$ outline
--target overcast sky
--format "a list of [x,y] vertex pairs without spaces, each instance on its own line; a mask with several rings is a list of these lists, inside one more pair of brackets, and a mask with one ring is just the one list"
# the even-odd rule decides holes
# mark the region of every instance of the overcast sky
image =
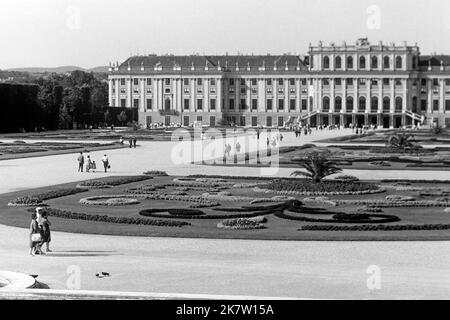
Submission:
[[340,43],[344,40],[353,44],[358,37],[367,36],[373,44],[380,40],[400,43],[405,40],[412,44],[418,42],[423,55],[433,52],[450,54],[450,0],[236,0],[28,0],[0,0],[0,69],[37,66],[47,67],[74,65],[89,68],[123,60],[132,54],[164,53],[187,54],[197,52],[201,54],[248,53],[306,53],[310,42],[315,44],[319,41]]

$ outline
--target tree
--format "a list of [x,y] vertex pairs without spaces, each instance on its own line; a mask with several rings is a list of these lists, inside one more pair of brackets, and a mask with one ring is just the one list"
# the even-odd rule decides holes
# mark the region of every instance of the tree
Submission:
[[124,124],[127,120],[127,116],[125,110],[123,111],[119,114],[117,116],[118,121],[123,125],[124,125]]
[[72,118],[71,116],[68,108],[67,105],[62,105],[64,106],[60,109],[59,116],[59,128],[62,129],[71,129],[72,127]]
[[307,171],[295,171],[290,175],[297,176],[303,176],[311,179],[314,183],[318,183],[327,176],[338,173],[342,172],[342,169],[337,167],[333,161],[329,160],[323,155],[316,151],[309,154],[305,160],[299,161],[299,164]]
[[414,136],[410,134],[403,133],[401,134],[395,134],[388,137],[386,142],[387,146],[393,148],[404,151],[409,149],[410,150],[414,149],[416,142],[415,144]]

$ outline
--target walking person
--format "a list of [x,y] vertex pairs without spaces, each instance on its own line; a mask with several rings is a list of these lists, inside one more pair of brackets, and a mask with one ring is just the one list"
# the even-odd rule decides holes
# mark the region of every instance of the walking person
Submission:
[[106,154],[102,157],[102,160],[101,160],[103,163],[105,173],[108,171],[106,170],[110,168],[109,161],[109,160]]
[[129,139],[129,148],[132,148],[133,140],[131,136]]
[[86,172],[90,172],[90,170],[92,167],[92,161],[89,155],[87,156],[86,165]]
[[40,254],[41,252],[40,246],[42,241],[42,237],[40,231],[39,225],[37,219],[37,214],[32,212],[31,216],[30,231],[29,237],[31,238],[29,239],[30,247],[29,254],[33,256],[36,254]]
[[78,172],[83,172],[84,161],[84,157],[82,152],[81,151],[77,159],[79,165],[78,168]]
[[44,212],[41,216],[41,220],[39,224],[41,232],[42,239],[41,246],[45,244],[46,246],[46,252],[53,252],[50,249],[51,233],[50,228],[51,224],[49,220],[48,219],[48,214]]
[[133,140],[133,145],[135,149],[136,147],[136,145],[137,139],[134,135]]
[[235,148],[237,153],[240,153],[241,146],[239,142],[237,142]]

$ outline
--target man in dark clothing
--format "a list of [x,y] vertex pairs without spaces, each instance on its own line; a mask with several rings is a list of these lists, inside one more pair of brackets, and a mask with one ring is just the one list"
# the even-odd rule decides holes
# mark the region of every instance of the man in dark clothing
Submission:
[[133,145],[135,149],[136,147],[137,138],[135,137],[133,137]]
[[132,148],[133,140],[130,136],[129,141],[129,148]]
[[81,172],[79,171],[83,172],[84,161],[84,157],[82,152],[80,152],[80,154],[77,159],[78,161],[79,166],[78,168],[78,172]]

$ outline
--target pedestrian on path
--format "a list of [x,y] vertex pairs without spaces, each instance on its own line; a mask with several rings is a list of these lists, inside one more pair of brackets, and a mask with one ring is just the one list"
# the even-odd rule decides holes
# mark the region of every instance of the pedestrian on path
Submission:
[[131,136],[129,139],[129,148],[132,148],[133,140]]
[[136,147],[136,145],[137,139],[134,135],[133,140],[133,145],[135,149]]
[[104,168],[105,173],[108,171],[106,170],[110,168],[109,161],[109,160],[106,154],[102,157],[102,160]]
[[41,246],[45,244],[46,246],[46,252],[52,252],[50,249],[51,233],[50,228],[51,224],[49,220],[48,219],[48,214],[44,212],[41,216],[41,220],[39,223],[40,228],[42,237],[42,241]]
[[84,161],[84,157],[82,152],[81,151],[77,159],[79,167],[78,165],[78,172],[83,172]]
[[92,160],[91,159],[89,155],[87,156],[86,165],[86,172],[90,172],[90,170],[93,166]]

